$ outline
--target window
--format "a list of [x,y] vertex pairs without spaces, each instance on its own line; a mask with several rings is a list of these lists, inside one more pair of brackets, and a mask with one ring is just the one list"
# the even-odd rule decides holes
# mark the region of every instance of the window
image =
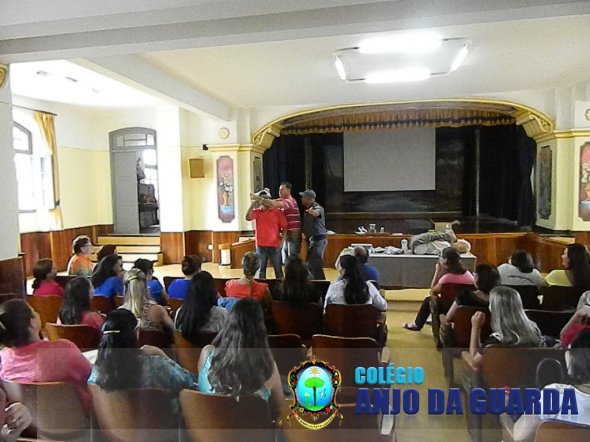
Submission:
[[17,178],[19,209],[22,212],[33,212],[41,208],[46,209],[50,209],[54,208],[53,174],[51,154],[46,149],[34,147],[32,132],[20,124],[15,122],[13,128],[13,144],[15,152],[15,162]]

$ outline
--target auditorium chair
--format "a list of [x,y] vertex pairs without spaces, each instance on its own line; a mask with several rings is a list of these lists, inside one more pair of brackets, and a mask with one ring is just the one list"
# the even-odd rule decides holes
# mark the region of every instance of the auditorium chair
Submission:
[[162,389],[150,388],[119,390],[109,392],[102,390],[98,385],[89,385],[97,423],[107,441],[112,442],[135,441],[133,442],[171,441],[179,441],[179,419],[174,413],[175,405],[172,397]]
[[169,312],[171,318],[174,319],[176,314],[178,310],[183,304],[184,300],[176,298],[169,298],[168,301],[168,307],[170,307],[170,311]]
[[302,361],[306,360],[306,353],[307,349],[298,335],[294,334],[281,334],[277,335],[269,335],[268,337],[269,345],[280,374],[286,376],[294,367],[299,365]]
[[74,343],[82,351],[96,349],[100,341],[100,336],[96,329],[88,325],[84,325],[80,324],[76,325],[65,325],[48,322],[45,325],[46,333],[50,341],[55,341],[59,339],[66,339]]
[[481,333],[481,340],[483,341],[490,335],[490,314],[487,309],[465,306],[459,306],[455,312],[453,320],[450,324],[441,324],[441,330],[440,332],[442,344],[442,350],[441,354],[444,372],[447,379],[450,385],[454,385],[454,369],[455,359],[461,359],[461,352],[469,349],[471,330],[471,319],[474,314],[479,311],[483,312],[486,316],[486,321]]
[[442,284],[440,293],[436,294],[436,302],[431,302],[431,313],[433,338],[436,346],[440,349],[441,345],[439,336],[440,324],[439,315],[447,313],[454,301],[460,291],[465,290],[470,290],[474,291],[476,290],[475,286],[466,284],[456,284]]
[[58,317],[59,311],[61,307],[63,299],[61,296],[27,296],[26,299],[29,304],[39,315],[41,320],[42,330],[47,322],[56,322]]
[[78,397],[77,390],[74,385],[64,382],[19,383],[2,380],[2,387],[6,393],[7,403],[20,402],[28,407],[34,422],[22,433],[23,437],[65,441],[85,441],[90,440],[90,420],[83,408]]
[[91,301],[91,309],[99,313],[107,315],[109,313],[114,309],[113,301],[110,298],[102,296],[94,296]]
[[142,347],[144,345],[150,345],[162,349],[166,354],[172,358],[174,357],[174,338],[168,333],[163,331],[155,330],[141,330],[140,328],[138,335],[138,347]]
[[314,334],[320,334],[324,331],[323,318],[323,308],[317,304],[308,304],[297,307],[291,307],[287,302],[279,301],[273,301],[271,306],[273,325],[273,332],[277,334],[294,334],[299,335],[305,345],[309,346],[311,343],[311,339]]
[[535,310],[529,309],[531,310],[525,310],[525,313],[529,319],[536,323],[543,335],[559,339],[560,337],[560,332],[567,323],[573,314],[571,311],[557,311]]
[[174,335],[175,350],[178,363],[184,368],[193,373],[198,373],[198,362],[202,348],[212,343],[218,333],[206,332],[200,333],[197,342],[193,343],[182,336],[182,332],[179,330],[175,330]]
[[19,299],[26,300],[26,295],[22,294],[12,293],[2,293],[4,294],[0,294],[0,305],[9,300],[14,299]]
[[214,283],[217,290],[221,297],[226,297],[225,286],[228,281],[232,279],[233,278],[214,278]]
[[163,279],[164,286],[167,292],[171,283],[175,280],[179,279],[183,279],[183,277],[169,276],[164,276]]
[[387,328],[381,311],[372,305],[368,304],[362,305],[349,305],[331,304],[326,307],[325,322],[325,335],[349,337],[368,337],[374,339],[379,345],[384,346],[387,339]]
[[541,305],[539,299],[540,293],[538,287],[534,285],[508,285],[506,286],[512,288],[519,293],[524,309],[539,309]]
[[122,296],[114,296],[116,297],[112,298],[116,308],[117,308],[121,307],[124,303],[124,297]]
[[546,286],[541,288],[540,292],[543,297],[541,305],[541,310],[566,311],[575,310],[581,294],[578,290],[572,287],[558,286]]
[[320,335],[314,335],[312,339],[312,354],[322,361],[328,362],[336,367],[341,372],[342,386],[356,386],[354,379],[354,371],[357,366],[388,366],[390,358],[390,353],[388,347],[381,347],[374,339],[366,337],[347,337]]
[[65,289],[66,285],[73,279],[79,276],[75,275],[56,275],[54,281],[58,284],[63,288]]
[[269,403],[258,396],[242,396],[237,400],[231,396],[210,394],[185,389],[180,392],[180,402],[188,436],[192,442],[224,442],[228,441],[257,442],[275,442],[276,431],[270,415]]

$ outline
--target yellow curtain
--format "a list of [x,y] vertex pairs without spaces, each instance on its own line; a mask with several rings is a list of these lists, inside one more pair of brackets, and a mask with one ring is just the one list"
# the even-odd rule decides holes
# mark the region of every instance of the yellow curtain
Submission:
[[34,111],[34,117],[40,128],[45,138],[50,152],[52,156],[52,163],[54,198],[54,208],[52,211],[56,230],[63,230],[63,221],[60,200],[59,171],[59,165],[54,122],[54,115],[38,111]]

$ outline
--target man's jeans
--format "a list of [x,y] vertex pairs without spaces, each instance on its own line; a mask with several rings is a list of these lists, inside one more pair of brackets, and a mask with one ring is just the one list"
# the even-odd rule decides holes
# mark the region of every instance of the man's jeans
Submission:
[[256,247],[256,252],[259,256],[261,261],[259,276],[260,279],[266,279],[266,270],[269,259],[275,271],[275,277],[278,279],[283,279],[283,274],[281,260],[281,252],[280,248],[268,247]]
[[283,262],[286,262],[286,259],[290,256],[297,256],[300,254],[301,244],[301,233],[300,229],[295,231],[288,231],[286,236],[286,240],[283,245],[282,254]]
[[308,243],[307,258],[308,269],[311,279],[318,280],[322,280],[326,279],[323,269],[323,257],[325,249],[327,245],[327,239],[320,239],[322,240],[314,241],[310,240]]

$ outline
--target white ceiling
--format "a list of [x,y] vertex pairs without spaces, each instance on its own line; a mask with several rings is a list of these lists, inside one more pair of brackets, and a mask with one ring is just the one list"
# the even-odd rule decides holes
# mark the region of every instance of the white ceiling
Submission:
[[[587,82],[590,78],[590,1],[570,0],[388,0],[273,0],[181,0],[173,3],[163,0],[106,0],[101,3],[64,0],[58,4],[32,0],[5,0],[0,18],[0,63],[37,62],[41,64],[14,64],[12,78],[13,92],[50,101],[82,102],[94,106],[152,106],[162,102],[144,92],[152,90],[153,96],[228,119],[234,107],[301,106],[375,102],[408,99],[465,97],[507,93],[525,90],[546,90]],[[344,83],[337,76],[333,63],[334,50],[357,45],[365,37],[405,31],[414,29],[431,29],[446,37],[465,37],[472,41],[470,52],[461,68],[450,76],[433,78],[424,82],[373,85]],[[42,85],[36,71],[57,69],[61,75],[75,78],[89,76],[89,82],[97,85],[106,99],[97,101],[96,93],[82,99],[82,94],[57,93],[53,88]],[[82,58],[88,59],[83,68],[69,63],[43,60]]]

